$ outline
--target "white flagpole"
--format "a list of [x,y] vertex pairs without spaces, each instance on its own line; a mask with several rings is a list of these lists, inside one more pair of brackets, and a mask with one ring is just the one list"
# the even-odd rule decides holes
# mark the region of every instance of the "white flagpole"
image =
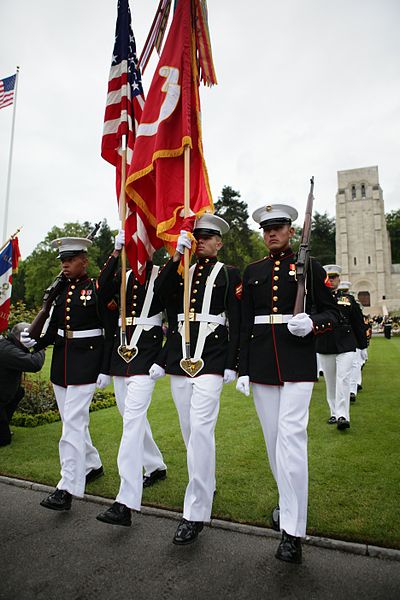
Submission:
[[14,138],[15,120],[16,110],[17,94],[19,71],[19,65],[16,68],[16,76],[14,97],[13,106],[13,114],[12,123],[11,138],[9,160],[7,182],[7,186],[6,195],[4,216],[3,229],[3,240],[5,240],[7,235],[8,221],[9,198],[10,194],[11,175],[13,150]]

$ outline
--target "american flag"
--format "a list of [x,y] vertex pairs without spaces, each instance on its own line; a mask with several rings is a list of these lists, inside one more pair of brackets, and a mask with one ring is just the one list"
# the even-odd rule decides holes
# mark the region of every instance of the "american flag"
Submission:
[[[115,38],[115,42],[109,78],[103,133],[101,154],[104,159],[116,167],[116,178],[117,198],[120,199],[121,177],[121,143],[123,134],[127,136],[127,172],[131,162],[137,129],[140,122],[144,103],[144,97],[136,50],[136,44],[131,25],[131,15],[128,0],[118,0],[118,11]],[[157,244],[157,240],[154,229],[149,224],[146,217],[138,207],[133,211],[127,207],[127,213],[125,230],[126,234],[126,251],[132,269],[137,277],[143,278],[147,259],[151,259]]]
[[12,104],[14,100],[15,87],[16,79],[16,74],[13,75],[0,80],[0,109]]

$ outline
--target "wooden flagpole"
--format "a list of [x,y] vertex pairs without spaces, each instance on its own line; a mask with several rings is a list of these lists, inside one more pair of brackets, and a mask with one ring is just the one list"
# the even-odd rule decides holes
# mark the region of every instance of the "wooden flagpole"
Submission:
[[[189,297],[190,293],[189,286],[189,273],[190,249],[185,247],[184,254],[184,325],[185,337],[186,359],[190,359],[190,333],[189,310]],[[184,149],[184,219],[188,218],[190,215],[190,146],[186,145]]]
[[[121,345],[126,345],[126,254],[125,245],[124,243],[121,253],[121,283],[120,298],[121,320]],[[119,203],[121,218],[121,225],[122,229],[125,229],[126,215],[126,194],[125,190],[126,176],[127,144],[127,139],[126,135],[122,135],[121,150],[122,154],[121,159],[121,183]]]
[[22,226],[16,230],[14,234],[10,235],[6,241],[3,244],[0,248],[0,252],[5,248],[10,241],[16,237],[22,228]]
[[[118,348],[118,354],[128,363],[137,355],[137,347],[130,348],[127,346],[126,325],[126,267],[127,265],[125,243],[121,252],[121,277],[120,300],[121,327],[120,332],[120,344]],[[127,136],[123,134],[121,142],[121,185],[119,201],[119,205],[121,220],[121,226],[125,231],[126,213],[127,209],[126,204],[126,194],[125,190],[126,178],[127,146]]]

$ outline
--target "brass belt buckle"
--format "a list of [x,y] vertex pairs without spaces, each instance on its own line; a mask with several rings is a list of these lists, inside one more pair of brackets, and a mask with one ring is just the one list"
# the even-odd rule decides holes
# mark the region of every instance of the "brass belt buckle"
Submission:
[[189,313],[189,321],[190,321],[194,322],[196,319],[196,313]]
[[274,324],[282,324],[283,322],[283,315],[281,314],[275,314],[277,315],[273,315],[274,320]]
[[68,339],[73,339],[73,331],[69,330],[65,330],[65,337]]
[[127,326],[131,326],[132,324],[132,317],[127,317],[125,320],[125,322]]

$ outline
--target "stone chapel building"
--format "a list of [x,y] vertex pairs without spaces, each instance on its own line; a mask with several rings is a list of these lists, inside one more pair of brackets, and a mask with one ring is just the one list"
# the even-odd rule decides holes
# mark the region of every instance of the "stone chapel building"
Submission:
[[391,311],[400,309],[400,264],[391,264],[391,247],[385,219],[383,193],[379,183],[378,166],[338,171],[338,191],[336,197],[336,261],[343,269],[341,279],[351,281],[351,290],[364,307],[364,313],[372,315],[381,314],[386,315]]

